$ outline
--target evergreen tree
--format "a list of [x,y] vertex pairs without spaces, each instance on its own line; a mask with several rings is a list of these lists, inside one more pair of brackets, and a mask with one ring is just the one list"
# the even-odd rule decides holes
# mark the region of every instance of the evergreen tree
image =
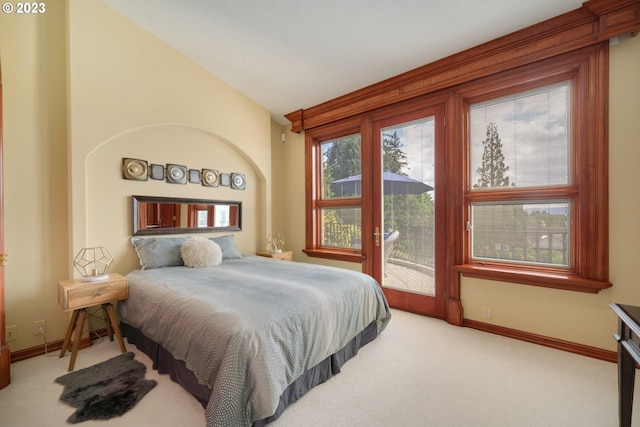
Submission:
[[392,133],[394,134],[383,134],[383,170],[403,175],[408,175],[402,170],[408,166],[407,157],[400,138],[397,134],[397,130]]
[[353,135],[332,142],[328,148],[323,154],[323,174],[324,180],[323,184],[324,192],[324,196],[328,198],[333,196],[330,185],[334,181],[361,173],[361,141],[359,135]]
[[482,165],[475,171],[480,175],[476,187],[484,188],[501,187],[509,186],[509,177],[505,176],[510,167],[505,165],[505,158],[502,152],[502,145],[496,124],[492,122],[487,125],[486,138],[483,142],[483,146]]
[[360,165],[361,161],[361,144],[359,135],[354,135],[333,142],[325,153],[324,164],[325,174],[333,181],[355,175],[359,174],[361,171]]

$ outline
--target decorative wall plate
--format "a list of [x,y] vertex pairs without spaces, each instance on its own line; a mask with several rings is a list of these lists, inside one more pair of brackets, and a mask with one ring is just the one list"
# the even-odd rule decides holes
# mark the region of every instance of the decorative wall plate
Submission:
[[230,185],[230,175],[226,173],[221,173],[219,174],[220,180],[220,185],[222,186],[229,187]]
[[219,185],[219,173],[217,170],[209,169],[202,169],[202,184],[203,186],[214,187],[218,187]]
[[143,160],[128,158],[123,158],[122,169],[122,175],[124,179],[145,181],[148,180],[148,165],[147,161]]
[[164,167],[163,165],[155,164],[151,164],[150,167],[150,176],[152,179],[159,180],[163,180],[164,178]]
[[244,174],[236,173],[232,173],[231,176],[231,188],[240,190],[244,190],[246,185],[245,175]]
[[200,184],[201,180],[200,170],[192,169],[190,169],[189,172],[189,182],[195,184]]
[[187,167],[183,165],[167,164],[166,171],[166,178],[167,182],[177,184],[187,184]]

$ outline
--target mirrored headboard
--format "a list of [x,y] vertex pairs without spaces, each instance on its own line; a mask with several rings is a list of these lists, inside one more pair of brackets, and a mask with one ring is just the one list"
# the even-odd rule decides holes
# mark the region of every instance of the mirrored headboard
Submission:
[[133,195],[132,200],[132,213],[133,235],[183,234],[197,232],[230,231],[241,231],[241,214],[242,202],[236,201],[224,201],[214,200],[140,196]]

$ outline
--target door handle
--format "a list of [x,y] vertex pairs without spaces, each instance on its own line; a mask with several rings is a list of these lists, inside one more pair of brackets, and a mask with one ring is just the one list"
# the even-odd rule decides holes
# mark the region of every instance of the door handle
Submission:
[[0,254],[0,266],[6,266],[7,264],[7,254]]
[[380,237],[382,234],[381,232],[380,234],[380,229],[381,228],[377,227],[375,228],[375,232],[373,233],[375,237],[375,244],[378,248],[380,245]]

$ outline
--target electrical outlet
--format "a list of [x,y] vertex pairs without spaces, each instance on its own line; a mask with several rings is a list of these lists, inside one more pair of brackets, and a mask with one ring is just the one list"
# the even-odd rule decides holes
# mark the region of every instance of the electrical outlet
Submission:
[[491,319],[492,317],[492,309],[489,307],[483,307],[482,312],[483,318],[487,319]]
[[17,327],[16,325],[12,325],[5,328],[6,334],[6,340],[7,342],[16,341],[17,339]]
[[33,326],[33,334],[36,335],[44,335],[46,332],[46,324],[45,320],[37,320],[39,321],[34,321]]

